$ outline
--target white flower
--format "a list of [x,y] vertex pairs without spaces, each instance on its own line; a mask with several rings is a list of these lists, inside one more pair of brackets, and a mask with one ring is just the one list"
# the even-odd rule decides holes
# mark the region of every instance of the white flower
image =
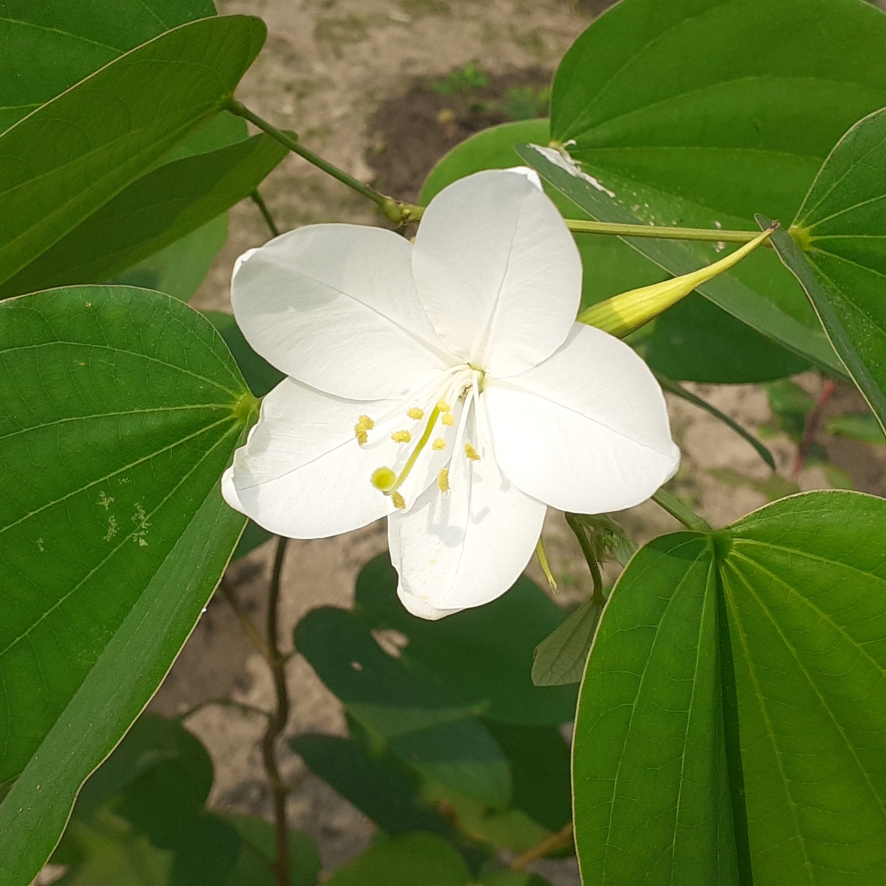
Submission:
[[263,400],[260,419],[223,478],[223,492],[228,503],[274,533],[297,538],[326,537],[354,529],[387,515],[391,556],[400,578],[398,593],[409,612],[433,619],[495,599],[515,581],[535,550],[547,505],[572,512],[597,513],[623,509],[645,500],[676,471],[680,454],[671,439],[663,396],[651,372],[629,346],[601,331],[575,322],[581,291],[581,262],[573,240],[556,208],[528,175],[514,171],[487,171],[462,179],[438,194],[425,212],[414,244],[387,229],[337,224],[309,226],[287,233],[244,255],[235,267],[232,295],[235,316],[246,338],[258,352],[289,376]]

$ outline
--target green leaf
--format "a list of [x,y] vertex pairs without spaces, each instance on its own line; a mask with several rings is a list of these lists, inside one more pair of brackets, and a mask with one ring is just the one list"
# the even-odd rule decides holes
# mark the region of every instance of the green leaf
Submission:
[[687,532],[655,539],[636,554],[613,590],[598,632],[581,689],[574,744],[575,837],[584,882],[702,885],[739,883],[726,766],[718,660],[717,589],[713,547],[705,537]]
[[[882,358],[886,343],[886,311],[882,298],[886,271],[886,187],[883,173],[886,168],[886,113],[885,109],[872,114],[854,125],[839,142],[823,165],[791,227],[814,269],[814,284],[810,277],[795,270],[796,258],[788,264],[803,284],[834,346],[882,423],[886,420],[886,371]],[[786,253],[780,250],[784,262]]]
[[366,852],[337,869],[331,878],[326,882],[326,886],[439,886],[469,886],[470,874],[460,855],[452,846],[436,835],[418,832],[394,837],[382,837]]
[[105,281],[119,272],[154,254],[215,219],[240,200],[247,198],[287,153],[287,149],[266,135],[260,134],[217,150],[199,154],[165,164],[138,179],[0,287],[0,298],[59,285]]
[[566,685],[580,682],[604,603],[595,596],[583,604],[561,625],[535,648],[532,670],[532,682],[538,686]]
[[155,164],[167,152],[217,115],[263,44],[266,29],[258,19],[242,16],[206,19],[181,26],[127,53],[19,122],[0,137],[0,283],[11,278]]
[[[574,44],[559,66],[552,91],[551,136],[620,200],[594,217],[604,221],[625,221],[622,208],[644,223],[753,229],[754,212],[784,221],[793,218],[825,157],[844,132],[860,118],[886,104],[886,71],[878,61],[886,51],[886,18],[878,8],[856,0],[678,0],[663,4],[654,0],[626,0],[600,16]],[[723,299],[704,291],[718,305],[796,352],[798,341],[786,338],[778,313],[813,330],[814,318],[801,294],[769,250],[759,250],[728,274],[778,311],[773,316],[751,302],[750,318],[739,312],[740,290]],[[712,246],[692,250],[706,264],[717,256]],[[660,257],[634,243],[636,249],[661,265]],[[717,337],[726,349],[730,339]],[[681,377],[659,365],[666,375]],[[808,354],[817,363],[817,350]]]
[[0,720],[0,781],[19,777],[0,808],[0,867],[5,883],[28,882],[53,848],[81,783],[112,750],[164,677],[214,589],[245,522],[222,502],[218,481],[251,416],[250,396],[225,345],[203,317],[169,296],[135,289],[96,286],[61,289],[12,299],[0,305],[2,469],[0,473],[0,586],[9,602],[0,619],[0,661],[6,701]]
[[[797,278],[816,310],[834,348],[840,356],[846,368],[873,411],[882,427],[886,428],[886,369],[882,357],[886,344],[886,330],[879,325],[880,319],[864,313],[853,301],[858,289],[842,290],[800,248],[788,232],[776,231],[771,239],[780,258]],[[875,313],[883,310],[873,303]]]
[[207,310],[203,313],[221,335],[235,359],[253,394],[257,397],[263,397],[287,376],[270,364],[253,349],[246,340],[232,315],[218,311]]
[[[806,368],[807,363],[768,340],[703,298],[693,295],[667,312],[652,326],[644,332],[641,353],[653,368],[672,378],[708,382],[749,382],[765,380],[799,372]],[[432,170],[421,192],[420,202],[427,203],[444,187],[457,179],[484,169],[509,167],[521,162],[514,147],[527,142],[546,145],[549,139],[548,120],[534,120],[502,124],[473,135],[445,155]],[[575,238],[584,266],[582,308],[625,291],[662,281],[668,276],[660,267],[644,259],[626,243],[613,236],[578,234]],[[565,218],[589,219],[573,202],[548,185],[547,191]]]
[[355,614],[336,608],[327,607],[313,610],[296,627],[295,644],[323,681],[364,728],[383,739],[394,754],[430,780],[437,781],[481,803],[501,807],[508,803],[511,786],[507,762],[493,738],[474,716],[470,707],[450,694],[442,683],[430,675],[415,672],[403,662],[385,653],[373,638],[366,623]]
[[228,240],[228,215],[224,214],[139,263],[115,275],[110,281],[115,284],[133,286],[163,292],[184,301],[189,301],[197,291],[206,277],[215,258]]
[[346,739],[330,735],[309,734],[296,737],[290,742],[291,746],[303,759],[311,771],[326,782],[389,835],[419,830],[447,835],[451,830],[450,824],[432,807],[420,798],[420,780],[418,775],[387,749],[371,749],[365,743],[353,738]]
[[[796,374],[808,369],[808,361],[778,345],[712,302],[695,292],[668,309],[646,328],[639,331],[629,341],[655,371],[673,379],[719,384],[763,382]],[[621,254],[622,258],[628,268],[635,262],[635,258]],[[619,291],[612,290],[613,295],[634,287],[626,280]],[[617,238],[610,237],[624,250],[633,251]]]
[[212,0],[86,0],[73,4],[65,0],[45,0],[37,4],[30,0],[5,0],[0,9],[0,45],[4,46],[0,59],[0,133],[22,117],[125,52],[169,29],[196,19],[216,15]]
[[[573,687],[538,687],[532,684],[531,673],[534,647],[566,620],[566,613],[550,600],[531,580],[523,577],[506,593],[490,604],[461,612],[434,623],[411,616],[403,607],[396,595],[397,576],[386,554],[368,563],[357,580],[356,610],[373,630],[395,630],[409,641],[401,651],[402,663],[415,671],[435,675],[461,703],[483,713],[488,719],[517,724],[554,725],[573,719],[576,694]],[[508,625],[508,631],[501,631],[501,625]]]
[[[273,886],[274,880],[270,867],[276,856],[275,833],[272,825],[257,817],[237,815],[227,819],[236,829],[241,839],[241,855],[239,867],[224,882],[224,886]],[[321,861],[315,842],[306,834],[292,829],[288,831],[290,865],[290,886],[314,886],[320,873]]]
[[855,886],[880,886],[886,866],[886,549],[886,501],[857,493],[829,491],[803,494],[771,504],[731,525],[720,572],[728,614],[736,684],[749,835],[756,883],[812,886],[851,883]]
[[769,505],[710,536],[682,533],[655,539],[634,557],[613,591],[592,650],[580,698],[573,758],[577,844],[585,882],[639,882],[698,886],[723,883],[776,883],[788,886],[874,886],[881,883],[886,858],[886,501],[852,492],[804,493]]
[[[844,375],[843,368],[813,315],[811,321],[815,327],[800,321],[774,302],[752,289],[731,273],[724,273],[698,287],[698,292],[743,322],[803,357],[838,375]],[[590,182],[553,163],[531,145],[517,147],[517,153],[547,181],[572,200],[591,217],[602,221],[643,225],[642,219],[623,205],[602,192]],[[702,245],[648,238],[622,238],[635,249],[675,276],[693,272],[713,259]]]

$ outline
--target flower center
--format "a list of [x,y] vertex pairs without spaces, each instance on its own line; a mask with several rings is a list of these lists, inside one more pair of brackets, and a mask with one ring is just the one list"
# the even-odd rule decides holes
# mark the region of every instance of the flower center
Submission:
[[[388,466],[379,467],[371,475],[370,480],[373,486],[390,497],[396,509],[405,510],[406,502],[400,489],[414,469],[422,453],[429,448],[431,452],[442,452],[448,448],[452,452],[463,445],[464,457],[478,462],[482,457],[472,442],[463,440],[474,399],[478,396],[485,373],[473,366],[463,365],[451,369],[433,385],[418,392],[411,406],[405,410],[405,416],[413,422],[424,423],[412,428],[396,427],[398,414],[403,416],[402,405],[393,413],[376,420],[364,415],[359,416],[354,431],[359,444],[364,447],[374,445],[370,440],[370,431],[377,430],[397,443],[412,447],[399,469]],[[441,493],[449,492],[450,486],[448,465],[452,455],[445,460],[437,476],[436,484]],[[460,419],[457,424],[453,406],[460,406]]]

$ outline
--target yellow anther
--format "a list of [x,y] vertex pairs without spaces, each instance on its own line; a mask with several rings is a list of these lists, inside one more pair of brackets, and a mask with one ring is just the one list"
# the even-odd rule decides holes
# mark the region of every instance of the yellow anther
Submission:
[[443,450],[446,446],[446,441],[441,438],[436,438],[433,442],[432,449],[438,451]]
[[450,487],[449,482],[449,473],[448,469],[444,468],[439,473],[437,482],[439,490],[444,493],[449,491]]
[[442,414],[441,419],[442,424],[448,426],[452,426],[454,423],[454,416],[449,412]]
[[387,492],[393,488],[397,479],[395,472],[391,468],[385,467],[381,467],[374,471],[371,477],[371,484],[383,492]]
[[405,510],[406,506],[405,500],[400,493],[395,491],[391,494],[391,498],[392,502],[397,509],[401,510]]
[[480,461],[480,456],[476,450],[471,443],[466,443],[464,449],[465,447],[465,453],[468,458],[475,461]]
[[408,410],[407,415],[410,418],[416,420],[421,420],[424,416],[423,410],[417,407],[413,407]]
[[391,437],[394,442],[401,443],[410,443],[412,439],[411,433],[407,430],[400,430],[392,433]]
[[441,399],[437,405],[437,409],[442,413],[447,413],[451,411],[451,407],[446,401]]
[[364,415],[360,415],[355,426],[355,435],[360,445],[365,445],[368,440],[368,431],[375,427],[375,422],[368,416]]

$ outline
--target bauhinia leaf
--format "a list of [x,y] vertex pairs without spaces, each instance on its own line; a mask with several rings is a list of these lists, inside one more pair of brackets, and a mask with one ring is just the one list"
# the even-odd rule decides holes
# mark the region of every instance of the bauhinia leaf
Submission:
[[138,179],[0,287],[0,298],[63,284],[105,282],[117,273],[168,246],[213,220],[239,201],[248,197],[288,152],[279,143],[264,134],[215,150],[165,164]]
[[882,425],[886,428],[886,364],[882,358],[886,348],[886,302],[883,297],[886,280],[886,110],[881,110],[856,123],[843,137],[823,165],[791,227],[794,241],[784,233],[773,242],[782,260],[801,282],[833,345]]
[[163,155],[218,114],[261,47],[265,36],[264,24],[246,15],[204,19],[176,28],[127,53],[24,118],[0,136],[0,283],[10,279],[142,174],[148,171]]
[[245,433],[254,402],[225,345],[206,318],[171,297],[131,288],[92,286],[53,290],[9,300],[0,305],[0,440],[0,587],[5,603],[0,614],[0,669],[6,702],[0,711],[0,783],[15,781],[0,808],[0,885],[27,884],[53,849],[81,783],[117,743],[163,679],[213,591],[245,522],[220,499],[219,477]]

